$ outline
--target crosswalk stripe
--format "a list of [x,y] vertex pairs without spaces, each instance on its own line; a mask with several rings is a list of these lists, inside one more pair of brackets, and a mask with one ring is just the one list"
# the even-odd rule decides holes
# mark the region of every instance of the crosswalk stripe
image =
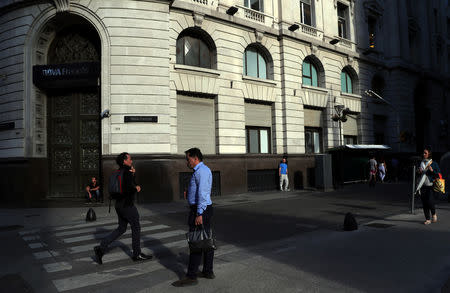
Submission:
[[[117,222],[116,224],[104,226],[94,227],[76,230],[72,231],[68,231],[55,233],[55,236],[60,237],[64,236],[68,236],[86,233],[95,232],[96,232],[98,228],[108,230],[116,228],[118,226]],[[153,223],[151,221],[147,221],[143,220],[144,221],[140,221],[141,226],[144,225]]]
[[43,259],[57,256],[61,255],[58,252],[50,250],[46,251],[37,252],[33,253],[34,257],[37,259]]
[[[105,237],[111,233],[111,231],[107,231],[109,232],[80,236],[62,239],[64,243],[72,243],[84,241],[97,239]],[[141,228],[141,232],[145,232],[150,231],[168,228],[170,227],[166,225],[156,225],[154,226],[145,227]],[[131,229],[129,229],[122,235],[127,235],[131,234]]]
[[150,263],[146,262],[135,264],[136,265],[122,267],[110,270],[99,272],[92,272],[84,275],[72,276],[68,278],[53,280],[53,283],[58,291],[62,292],[79,288],[100,284],[111,281],[123,279],[141,275],[144,274],[154,272],[165,267],[156,262]]
[[44,243],[38,242],[36,243],[30,243],[28,244],[31,249],[41,248],[45,246]]
[[65,262],[57,262],[59,263],[55,263],[45,264],[43,265],[44,269],[49,273],[62,271],[65,270],[71,270],[72,268],[72,267],[69,263]]
[[[176,236],[183,235],[187,232],[186,231],[180,230],[174,230],[170,231],[153,234],[150,236],[141,236],[141,241],[146,241],[157,240]],[[89,251],[93,249],[94,244],[88,244],[86,245],[77,246],[71,247],[69,249],[69,253],[71,254]],[[128,245],[132,243],[132,238],[130,237],[126,237],[128,238],[119,238],[118,241],[122,244],[124,244]]]
[[[59,292],[62,292],[100,284],[116,280],[138,276],[167,268],[158,262],[153,261],[151,262],[143,262],[129,266],[125,266],[109,270],[98,272],[92,272],[87,274],[72,276],[68,278],[53,280],[53,283]],[[219,256],[245,249],[245,248],[236,247],[235,245],[224,245],[214,255]]]
[[30,236],[26,236],[22,237],[24,241],[29,241],[36,240],[40,239],[40,236],[38,235],[32,235]]
[[19,233],[20,236],[31,234],[34,234],[39,232],[42,230],[38,229],[31,229],[33,230],[21,231]]
[[117,223],[117,219],[109,219],[105,220],[98,220],[93,222],[87,223],[86,222],[79,224],[75,224],[71,225],[63,226],[56,227],[51,230],[55,231],[59,231],[68,230],[79,228],[82,228],[95,226],[109,224]]

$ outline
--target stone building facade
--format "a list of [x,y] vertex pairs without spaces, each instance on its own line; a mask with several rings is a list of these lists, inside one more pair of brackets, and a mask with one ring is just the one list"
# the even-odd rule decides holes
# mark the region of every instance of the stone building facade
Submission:
[[[29,201],[46,198],[83,197],[83,188],[90,176],[100,176],[104,184],[114,167],[114,156],[125,150],[135,157],[139,181],[144,187],[139,200],[148,201],[176,200],[181,196],[189,173],[184,160],[184,150],[196,146],[202,150],[214,176],[213,195],[220,195],[277,188],[277,166],[283,154],[288,156],[292,188],[320,187],[321,159],[327,149],[344,144],[387,144],[397,152],[414,152],[427,142],[439,153],[448,150],[449,76],[449,7],[445,1],[424,1],[415,7],[405,0],[297,0],[291,1],[269,0],[134,0],[116,1],[96,0],[8,1],[0,3],[0,166],[3,189],[12,191],[4,197]],[[334,121],[331,116],[342,113],[344,108],[346,122]]]

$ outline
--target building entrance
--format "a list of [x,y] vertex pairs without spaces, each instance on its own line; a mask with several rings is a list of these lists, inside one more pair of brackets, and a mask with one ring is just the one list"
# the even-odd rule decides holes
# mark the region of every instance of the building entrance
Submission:
[[50,196],[55,197],[80,197],[84,196],[84,189],[93,175],[99,178],[100,147],[99,130],[100,125],[99,116],[99,96],[96,88],[65,92],[53,93],[48,96],[48,151],[50,178]]

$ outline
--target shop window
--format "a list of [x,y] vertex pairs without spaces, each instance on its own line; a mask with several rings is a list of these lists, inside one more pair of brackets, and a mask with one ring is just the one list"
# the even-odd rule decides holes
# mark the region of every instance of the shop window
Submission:
[[353,87],[352,80],[349,73],[347,71],[343,70],[341,73],[341,92],[346,93],[353,93]]
[[246,127],[246,135],[247,149],[247,153],[270,153],[270,128],[266,127]]
[[257,11],[263,12],[263,0],[244,0],[244,6]]
[[348,17],[349,13],[348,14],[349,7],[341,3],[338,3],[337,7],[338,13],[338,31],[339,37],[341,37],[346,39],[350,39],[350,37],[348,31],[348,27],[349,21]]
[[267,61],[265,59],[262,51],[256,47],[250,47],[245,50],[244,56],[244,75],[263,79],[267,79],[268,75]]
[[308,154],[312,154],[321,153],[322,151],[322,132],[321,128],[315,128],[305,127],[305,152]]
[[316,66],[313,65],[315,64],[312,64],[311,60],[307,59],[303,62],[302,71],[302,79],[303,85],[316,86],[317,88],[318,84],[318,72]]
[[312,13],[311,0],[300,0],[300,22],[307,25],[312,26]]

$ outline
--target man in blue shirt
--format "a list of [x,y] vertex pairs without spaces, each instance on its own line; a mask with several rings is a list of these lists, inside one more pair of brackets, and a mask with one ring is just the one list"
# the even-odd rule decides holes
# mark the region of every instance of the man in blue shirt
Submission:
[[[280,185],[280,190],[283,191],[289,191],[288,169],[286,158],[287,157],[283,157],[282,161],[279,166]],[[284,189],[283,187],[284,184]]]
[[[201,152],[198,148],[192,148],[184,152],[186,155],[187,166],[194,170],[189,183],[186,197],[190,207],[189,219],[188,222],[190,231],[194,230],[196,226],[203,224],[204,229],[210,230],[211,222],[213,211],[212,202],[210,197],[212,184],[212,174],[210,170],[203,162],[203,156]],[[190,251],[188,270],[185,278],[173,283],[173,286],[180,287],[198,284],[197,276],[210,279],[214,279],[213,267],[214,249],[203,251]],[[201,262],[202,256],[204,260],[202,273],[198,273],[198,268]]]

